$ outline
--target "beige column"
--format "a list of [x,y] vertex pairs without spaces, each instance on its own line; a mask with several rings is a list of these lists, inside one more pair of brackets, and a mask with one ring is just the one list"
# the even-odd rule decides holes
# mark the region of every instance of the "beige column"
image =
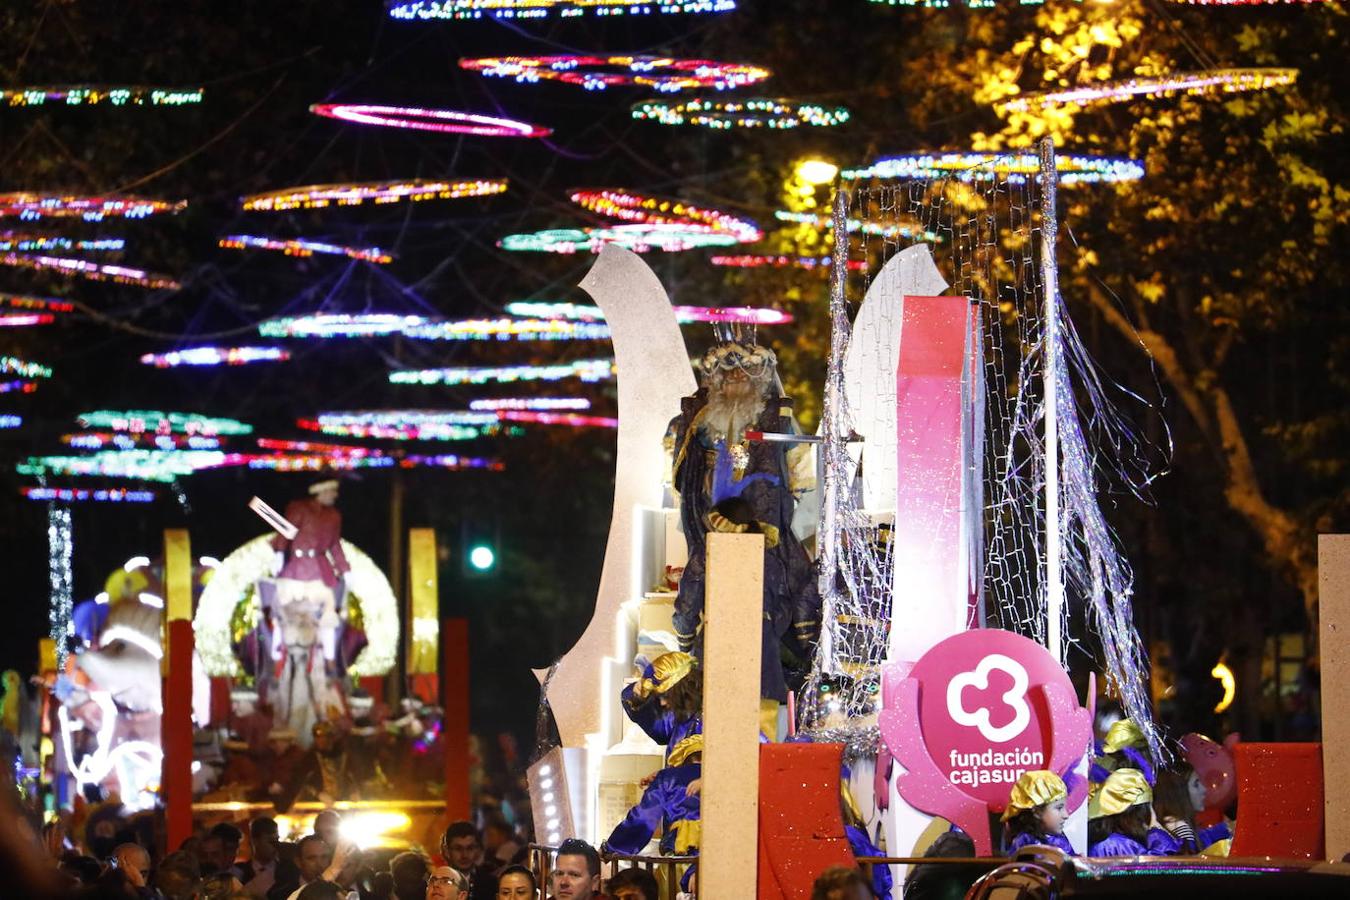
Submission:
[[1350,705],[1350,534],[1323,534],[1318,536],[1318,554],[1322,729],[1326,857],[1337,861],[1350,851],[1350,755],[1343,751],[1350,745],[1350,718],[1343,713]]
[[701,807],[702,827],[698,895],[713,898],[754,898],[757,894],[760,663],[763,613],[763,573],[764,539],[762,535],[712,533],[707,536],[707,572],[705,597],[703,714],[705,743],[702,778]]

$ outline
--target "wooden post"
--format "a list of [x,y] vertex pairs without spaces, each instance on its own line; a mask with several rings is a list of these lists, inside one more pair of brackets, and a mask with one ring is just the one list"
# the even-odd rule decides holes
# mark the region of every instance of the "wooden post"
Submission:
[[698,895],[713,898],[752,898],[757,896],[757,868],[750,855],[758,849],[759,721],[763,619],[763,579],[764,539],[762,535],[709,533],[707,537],[707,573],[705,599],[704,654],[704,745],[701,802],[702,827]]
[[409,530],[409,575],[407,595],[406,660],[411,692],[426,703],[439,704],[438,666],[439,642],[439,605],[437,571],[438,566],[436,536],[434,529],[417,528]]
[[446,784],[445,791],[446,813],[451,821],[470,819],[471,806],[469,771],[471,762],[469,742],[470,730],[469,650],[467,619],[452,618],[443,620],[441,631],[444,657],[443,672],[444,679],[443,698],[444,721],[442,734],[445,745]]
[[192,667],[193,643],[192,616],[192,562],[189,535],[186,530],[170,529],[164,533],[166,635],[168,643],[162,658],[165,677],[161,731],[163,755],[161,782],[166,807],[167,851],[175,850],[192,832]]
[[1350,851],[1350,758],[1343,750],[1350,745],[1350,718],[1343,713],[1350,705],[1350,534],[1320,534],[1318,538],[1319,613],[1321,677],[1323,791],[1325,816],[1325,859],[1338,860]]

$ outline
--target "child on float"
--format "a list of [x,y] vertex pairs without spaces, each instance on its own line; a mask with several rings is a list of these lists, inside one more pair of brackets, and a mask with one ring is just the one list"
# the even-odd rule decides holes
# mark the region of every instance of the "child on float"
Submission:
[[1093,793],[1089,802],[1089,857],[1174,855],[1184,851],[1181,842],[1165,830],[1154,826],[1153,797],[1152,789],[1143,772],[1130,768],[1120,768],[1113,772]]
[[692,734],[671,748],[667,756],[667,766],[658,772],[647,786],[639,802],[616,827],[602,846],[603,851],[628,855],[641,854],[661,825],[663,833],[659,845],[661,855],[697,855],[700,842],[701,832],[699,795],[703,738],[702,734]]
[[653,741],[666,747],[666,765],[670,766],[669,757],[672,749],[690,736],[701,733],[702,676],[694,656],[681,652],[669,652],[658,657],[645,669],[642,677],[623,689],[620,701],[625,712]]
[[1069,814],[1066,806],[1067,786],[1059,776],[1049,770],[1035,770],[1024,773],[1015,784],[1002,817],[1009,856],[1028,845],[1044,845],[1054,847],[1068,854],[1077,854],[1072,845],[1063,832]]
[[1156,779],[1153,766],[1148,757],[1148,744],[1144,732],[1129,718],[1118,719],[1111,725],[1099,746],[1099,751],[1088,774],[1091,781],[1100,783],[1112,772],[1121,768],[1139,769],[1151,787]]
[[[1198,827],[1195,816],[1206,809],[1207,791],[1199,776],[1190,765],[1182,764],[1176,768],[1161,772],[1155,785],[1153,805],[1159,824],[1181,844],[1185,853],[1208,853],[1216,845],[1233,836],[1226,822],[1203,828]],[[1226,856],[1226,850],[1216,854]]]

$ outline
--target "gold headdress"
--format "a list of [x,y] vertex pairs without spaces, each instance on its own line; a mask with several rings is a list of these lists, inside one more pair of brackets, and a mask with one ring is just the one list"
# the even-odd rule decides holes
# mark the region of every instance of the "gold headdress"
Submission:
[[1091,797],[1089,803],[1089,819],[1095,819],[1122,813],[1134,806],[1151,802],[1153,798],[1152,791],[1143,773],[1139,769],[1123,768],[1115,770]]
[[687,762],[691,756],[702,753],[704,748],[704,742],[702,733],[696,733],[680,741],[670,750],[667,761],[667,766],[679,766]]
[[1034,770],[1023,773],[1015,784],[1011,792],[1007,807],[1002,816],[1002,821],[1007,822],[1021,812],[1031,810],[1067,797],[1067,788],[1063,780],[1053,772],[1046,770]]
[[1140,728],[1130,719],[1124,718],[1113,723],[1107,733],[1103,742],[1103,752],[1107,754],[1116,753],[1126,748],[1143,748],[1147,746],[1146,738]]
[[691,654],[680,652],[669,652],[658,657],[652,662],[653,677],[643,679],[641,685],[643,694],[664,694],[670,690],[696,667],[696,660]]

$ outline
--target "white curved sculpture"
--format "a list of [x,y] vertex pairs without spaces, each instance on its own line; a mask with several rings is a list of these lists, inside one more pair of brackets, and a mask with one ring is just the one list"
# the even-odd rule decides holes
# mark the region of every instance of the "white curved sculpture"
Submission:
[[606,553],[593,616],[577,643],[562,657],[550,683],[548,697],[564,747],[585,747],[586,735],[602,731],[602,668],[628,651],[618,646],[617,618],[622,603],[641,596],[644,588],[635,569],[634,524],[639,507],[661,507],[667,461],[662,442],[670,420],[680,411],[680,399],[695,392],[697,386],[687,349],[668,296],[650,267],[636,254],[608,243],[581,284],[601,308],[611,331],[617,373],[618,425],[614,506]]
[[933,260],[927,244],[916,244],[894,255],[872,281],[857,314],[843,365],[847,401],[854,431],[865,439],[861,448],[864,509],[873,512],[895,512],[897,481],[897,372],[899,361],[903,298],[907,296],[940,296],[948,286]]

